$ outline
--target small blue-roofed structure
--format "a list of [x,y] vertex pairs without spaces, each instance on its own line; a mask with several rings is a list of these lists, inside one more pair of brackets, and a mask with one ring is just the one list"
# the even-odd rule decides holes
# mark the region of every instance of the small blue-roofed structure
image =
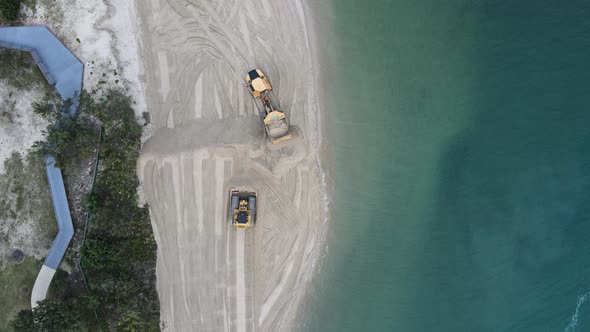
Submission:
[[[0,27],[0,47],[11,48],[29,52],[31,53],[37,64],[50,84],[55,86],[57,91],[63,99],[72,98],[81,92],[83,73],[83,65],[75,55],[71,53],[55,35],[45,26],[21,26],[19,27]],[[74,105],[71,110],[72,114],[75,111],[77,104],[75,100]]]
[[48,180],[50,184],[50,189],[52,201],[58,225],[58,233],[44,262],[44,265],[57,270],[72,237],[74,232],[71,216],[64,185],[61,170],[55,166],[55,160],[51,155],[46,158],[46,172]]
[[[46,78],[56,89],[62,99],[73,98],[72,106],[69,111],[71,115],[75,114],[78,104],[78,97],[82,87],[83,71],[83,65],[47,27],[41,26],[22,26],[20,27],[0,27],[0,46],[30,52]],[[51,156],[46,156],[46,172],[58,227],[58,233],[52,245],[34,285],[31,296],[31,305],[33,309],[37,306],[37,302],[45,299],[49,285],[68,247],[74,232],[61,170],[55,166],[55,158]]]

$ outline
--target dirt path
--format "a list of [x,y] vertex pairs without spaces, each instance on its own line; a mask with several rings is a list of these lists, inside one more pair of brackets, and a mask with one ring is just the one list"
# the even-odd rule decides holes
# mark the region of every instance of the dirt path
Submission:
[[[288,330],[294,326],[299,307],[307,291],[324,231],[320,167],[316,161],[320,136],[315,77],[302,0],[256,1],[153,0],[138,7],[141,24],[147,103],[155,131],[143,148],[138,170],[146,200],[150,206],[158,247],[157,275],[162,319],[168,331],[267,331]],[[256,105],[244,86],[245,73],[251,68],[261,68],[270,78],[280,107],[289,117],[297,137],[281,146],[267,146]],[[235,187],[254,190],[259,194],[257,226],[247,230],[236,230],[228,224],[228,191]]]

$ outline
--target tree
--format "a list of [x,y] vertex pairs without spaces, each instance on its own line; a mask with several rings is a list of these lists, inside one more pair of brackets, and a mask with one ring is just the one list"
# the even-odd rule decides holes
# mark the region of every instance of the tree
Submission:
[[40,115],[45,118],[49,120],[54,121],[58,118],[58,116],[55,105],[51,103],[49,99],[44,99],[42,100],[33,102],[32,106],[33,110],[33,112]]
[[[34,327],[28,331],[96,331],[101,323],[109,330],[153,332],[159,331],[159,304],[155,284],[156,245],[147,207],[138,207],[136,188],[140,185],[135,171],[140,148],[141,126],[137,123],[129,98],[119,93],[111,91],[102,100],[96,101],[85,91],[80,94],[78,111],[71,115],[69,104],[56,102],[53,110],[49,110],[46,104],[40,103],[35,105],[35,111],[48,117],[55,116],[54,121],[47,129],[47,142],[38,145],[40,152],[55,156],[60,167],[65,166],[65,172],[70,171],[68,165],[92,152],[97,141],[97,121],[102,127],[102,140],[99,151],[99,168],[92,193],[88,197],[88,206],[91,216],[84,245],[81,249],[81,263],[87,278],[90,293],[93,297],[56,290],[59,299],[46,299],[34,311]],[[27,317],[23,316],[16,324],[26,326]]]
[[26,332],[35,331],[35,326],[33,316],[33,312],[30,310],[21,310],[18,314],[14,320],[10,322],[10,327],[16,332]]
[[10,22],[16,21],[18,18],[19,12],[20,10],[21,0],[0,0],[0,11],[5,20],[6,20]]
[[118,330],[128,332],[134,332],[141,331],[141,327],[140,318],[137,312],[129,310],[125,310],[122,314],[117,324]]
[[64,331],[92,331],[96,330],[96,322],[93,310],[98,306],[98,301],[94,298],[90,296],[80,296],[76,297],[70,297],[62,299],[49,299],[39,302],[39,306],[34,310],[33,315],[35,323],[33,331],[51,332]]
[[33,111],[54,122],[47,127],[47,140],[36,145],[44,154],[53,155],[56,159],[56,166],[63,169],[67,169],[83,160],[87,159],[93,154],[98,138],[98,128],[93,118],[91,100],[87,93],[83,92],[79,97],[80,104],[79,111],[74,114],[69,114],[75,99],[79,99],[77,95],[70,99],[63,101],[52,101],[46,98],[42,101],[33,103]]

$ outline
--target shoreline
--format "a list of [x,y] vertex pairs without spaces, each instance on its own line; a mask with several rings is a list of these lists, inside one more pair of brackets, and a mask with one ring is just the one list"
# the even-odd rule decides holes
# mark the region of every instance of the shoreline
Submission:
[[[314,81],[317,87],[316,101],[319,111],[319,119],[318,123],[319,131],[319,141],[316,148],[316,162],[320,177],[320,188],[322,200],[321,223],[322,223],[321,236],[317,241],[318,248],[312,260],[312,267],[310,273],[310,278],[299,305],[296,316],[298,320],[298,329],[302,331],[307,321],[308,310],[306,311],[313,296],[313,291],[327,256],[328,251],[330,226],[332,228],[331,209],[335,201],[335,194],[333,190],[333,184],[329,187],[330,176],[329,161],[326,151],[328,144],[327,111],[325,98],[327,97],[322,76],[322,60],[324,55],[321,52],[320,41],[321,27],[316,15],[321,15],[318,13],[314,13],[309,0],[300,0],[303,4],[305,16],[305,21],[312,62],[312,67],[314,74]],[[325,25],[324,30],[329,28]]]

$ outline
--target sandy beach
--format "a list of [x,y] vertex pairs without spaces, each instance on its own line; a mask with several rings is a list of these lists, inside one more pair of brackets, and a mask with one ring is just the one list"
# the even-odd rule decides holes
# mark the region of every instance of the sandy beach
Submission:
[[[154,133],[144,144],[138,167],[144,197],[149,206],[158,245],[157,284],[161,305],[161,319],[165,331],[268,331],[289,330],[298,325],[296,318],[309,287],[325,232],[324,212],[325,202],[318,151],[321,140],[317,76],[315,71],[310,39],[311,29],[306,22],[306,5],[299,0],[272,1],[166,1],[154,0],[138,6],[146,101]],[[289,117],[295,139],[273,147],[267,142],[255,103],[245,86],[245,74],[252,68],[261,68],[271,80],[280,109]],[[259,196],[257,225],[247,230],[231,228],[228,216],[228,197],[230,188],[254,189]]]

